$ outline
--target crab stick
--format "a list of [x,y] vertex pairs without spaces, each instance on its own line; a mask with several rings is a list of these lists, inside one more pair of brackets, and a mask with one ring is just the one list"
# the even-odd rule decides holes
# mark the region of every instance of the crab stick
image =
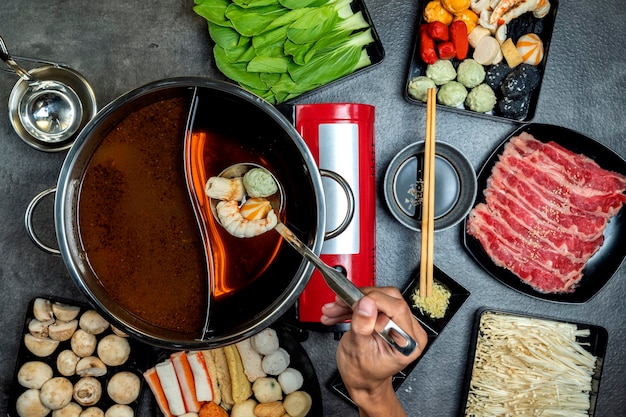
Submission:
[[163,391],[167,400],[170,413],[176,416],[184,415],[186,412],[182,394],[173,364],[169,359],[156,365],[155,368]]
[[197,399],[201,402],[207,402],[213,400],[213,392],[214,390],[208,368],[207,368],[203,353],[199,351],[189,352],[187,355],[188,360],[192,370],[194,379]]
[[199,412],[201,404],[199,402],[196,395],[196,391],[193,373],[186,354],[183,350],[182,351],[171,354],[170,359],[175,371],[175,372],[183,399],[185,409],[187,413],[191,412],[195,413]]
[[155,368],[153,367],[144,372],[143,375],[147,383],[155,397],[158,406],[161,411],[165,417],[173,417],[173,414],[170,412],[168,402]]

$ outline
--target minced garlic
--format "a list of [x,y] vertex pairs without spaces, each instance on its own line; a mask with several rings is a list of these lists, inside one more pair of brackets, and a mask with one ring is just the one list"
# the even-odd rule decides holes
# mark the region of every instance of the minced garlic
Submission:
[[419,309],[422,314],[426,314],[434,319],[439,319],[444,317],[448,307],[451,294],[449,290],[445,286],[435,281],[434,280],[432,288],[432,295],[429,297],[421,297],[419,293],[419,288],[415,288],[411,296],[412,301],[415,308]]

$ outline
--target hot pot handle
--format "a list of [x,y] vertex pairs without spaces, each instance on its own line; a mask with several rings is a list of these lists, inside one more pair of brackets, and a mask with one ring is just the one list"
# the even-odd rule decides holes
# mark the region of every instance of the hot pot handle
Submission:
[[319,169],[321,175],[332,179],[338,183],[346,194],[347,204],[346,215],[338,227],[325,234],[324,240],[330,240],[340,235],[349,225],[354,217],[355,209],[355,198],[352,189],[346,180],[339,174],[333,171],[323,169]]
[[38,205],[44,198],[50,194],[56,193],[56,187],[52,187],[45,190],[36,195],[31,201],[27,207],[24,220],[25,222],[25,227],[28,235],[35,245],[45,252],[55,255],[60,255],[60,250],[52,247],[44,243],[37,235],[34,229],[33,222],[33,215],[34,211]]

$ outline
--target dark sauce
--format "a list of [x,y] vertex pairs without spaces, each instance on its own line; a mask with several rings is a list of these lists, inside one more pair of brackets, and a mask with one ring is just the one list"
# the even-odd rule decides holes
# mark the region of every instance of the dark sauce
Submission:
[[79,225],[82,242],[90,266],[110,296],[125,309],[151,324],[174,331],[197,334],[204,323],[207,299],[206,260],[196,220],[190,205],[183,172],[183,142],[187,111],[187,99],[177,98],[161,101],[145,106],[127,117],[106,136],[94,153],[83,178],[79,202]]

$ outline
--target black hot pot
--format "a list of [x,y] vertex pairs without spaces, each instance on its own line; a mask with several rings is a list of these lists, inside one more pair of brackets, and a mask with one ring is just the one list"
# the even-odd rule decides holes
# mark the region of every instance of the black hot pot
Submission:
[[[79,203],[84,175],[91,159],[105,137],[130,115],[147,106],[164,99],[177,98],[191,101],[192,93],[197,91],[198,105],[195,120],[213,127],[226,136],[241,138],[263,164],[268,164],[285,189],[287,221],[289,225],[309,247],[319,254],[324,237],[325,207],[320,174],[305,143],[293,126],[276,108],[254,95],[232,84],[200,78],[175,78],[154,82],[131,91],[115,100],[101,110],[80,133],[65,159],[58,181],[55,200],[55,224],[60,253],[73,280],[88,298],[112,323],[128,333],[150,344],[172,348],[207,348],[229,344],[250,336],[273,323],[290,309],[307,283],[313,268],[285,243],[280,245],[274,259],[259,277],[232,296],[219,303],[219,310],[209,312],[210,321],[209,332],[204,336],[155,325],[149,319],[138,317],[114,299],[99,279],[99,271],[90,264],[81,234]],[[190,304],[184,307],[192,314],[203,306]],[[177,291],[177,282],[171,282],[171,291]],[[185,131],[180,131],[180,140],[184,141]],[[133,291],[132,283],[128,282],[129,291]],[[157,116],[153,123],[162,123]]]

